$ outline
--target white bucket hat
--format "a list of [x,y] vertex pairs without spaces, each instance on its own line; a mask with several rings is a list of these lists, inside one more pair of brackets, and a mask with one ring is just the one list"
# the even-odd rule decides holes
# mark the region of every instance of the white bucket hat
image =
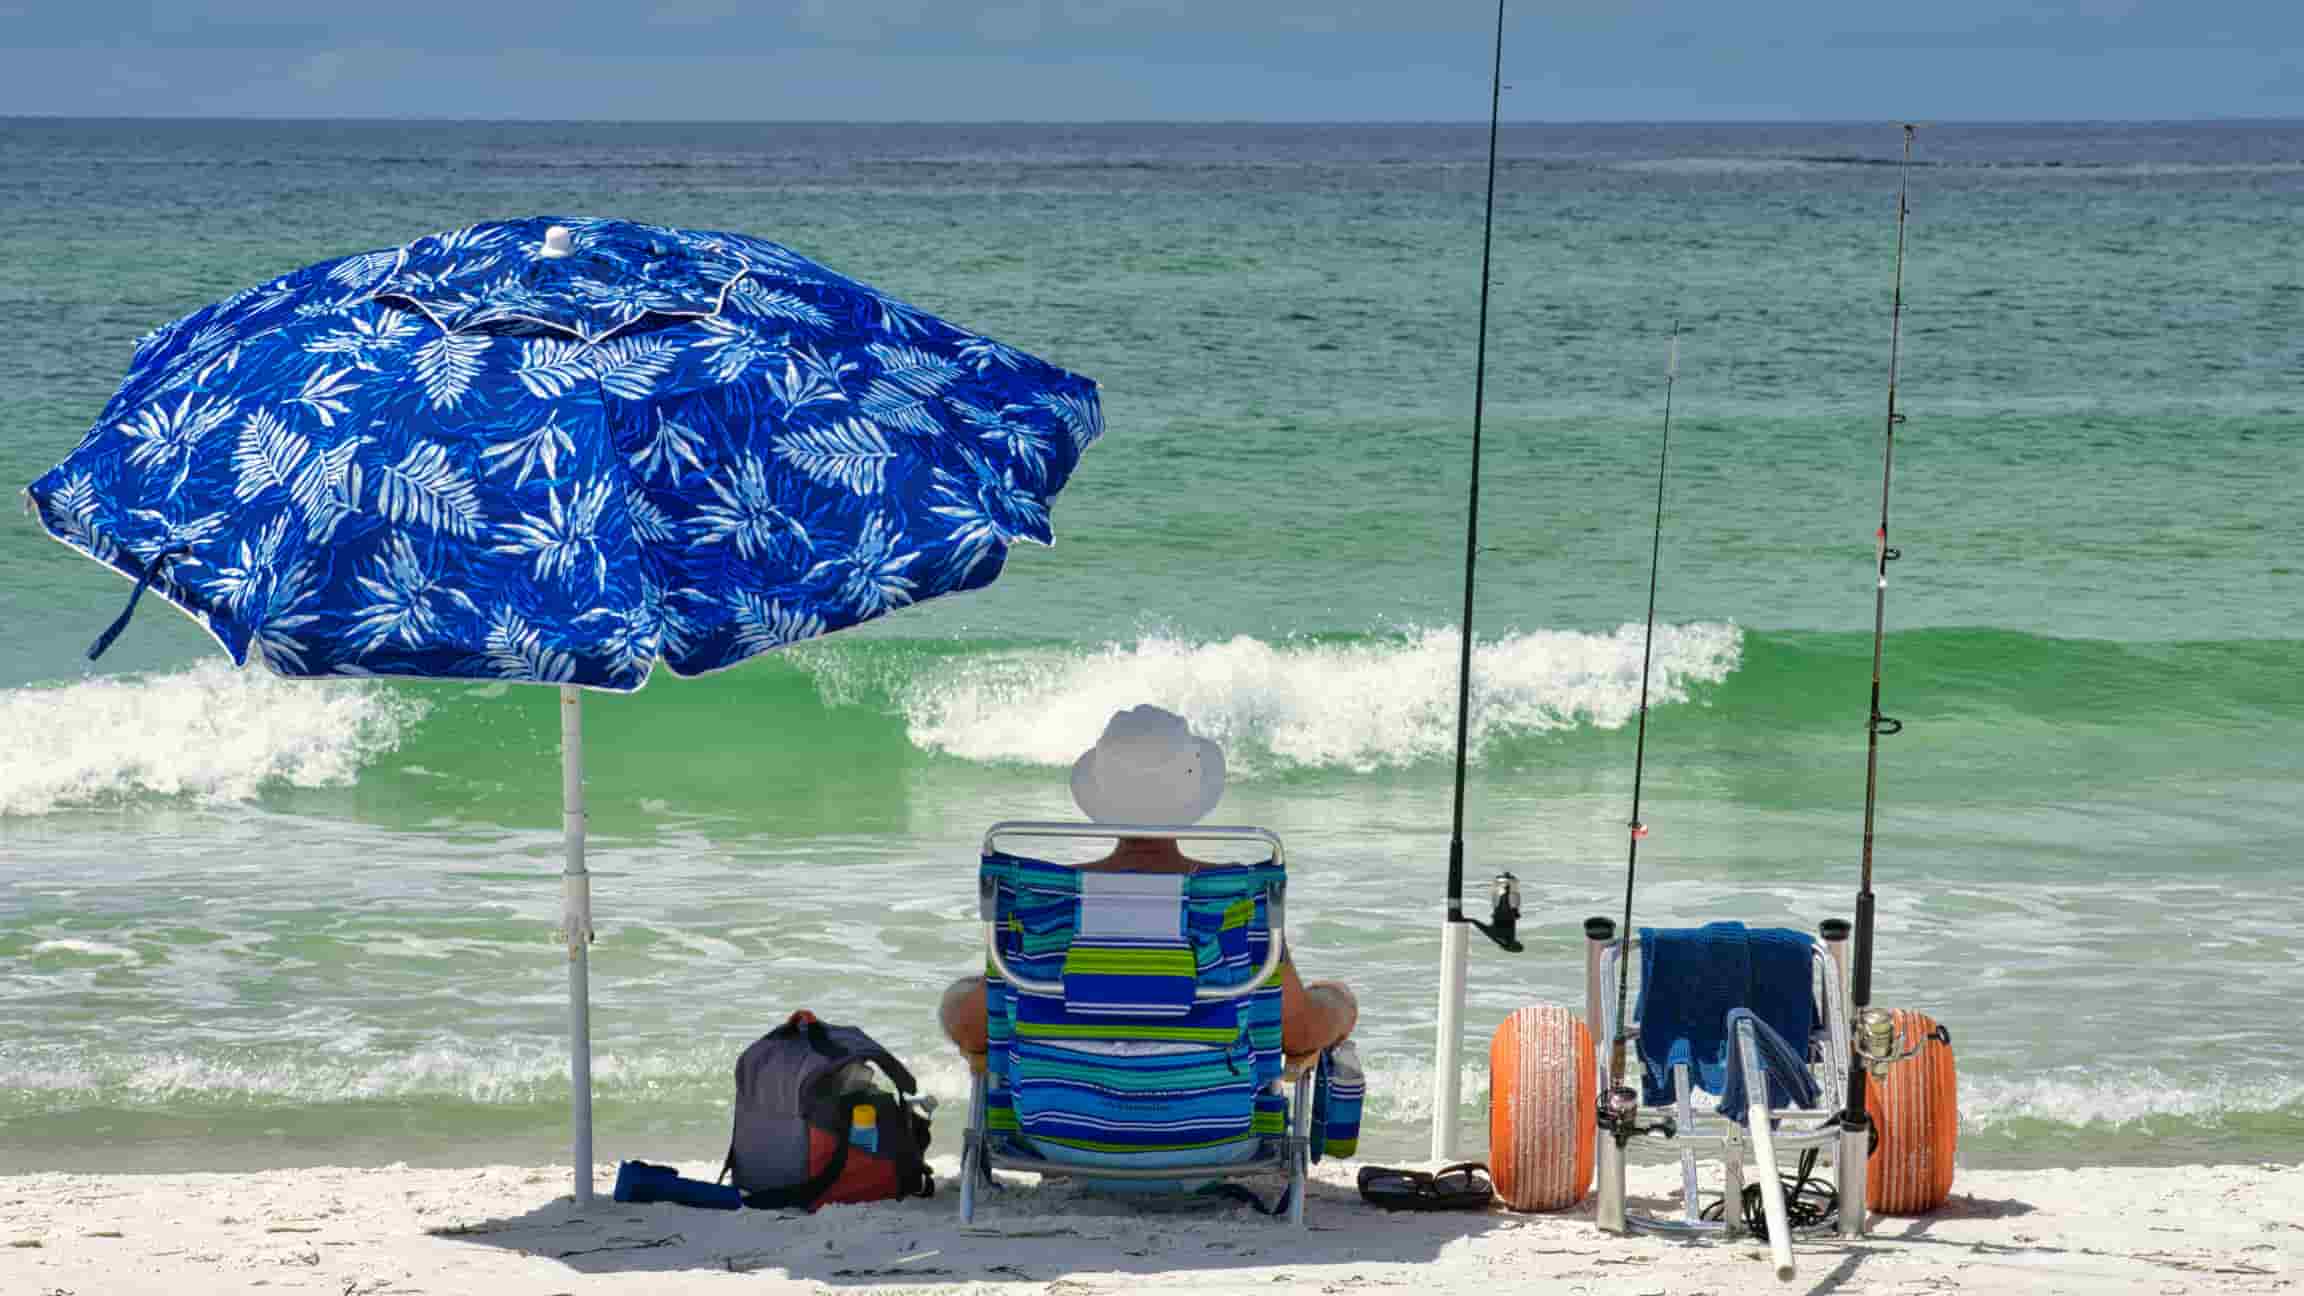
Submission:
[[1097,744],[1076,760],[1071,777],[1071,791],[1078,806],[1092,820],[1105,823],[1179,826],[1196,822],[1213,810],[1223,794],[1226,764],[1219,744],[1194,736],[1182,717],[1155,706],[1143,705],[1118,712],[1111,718]]

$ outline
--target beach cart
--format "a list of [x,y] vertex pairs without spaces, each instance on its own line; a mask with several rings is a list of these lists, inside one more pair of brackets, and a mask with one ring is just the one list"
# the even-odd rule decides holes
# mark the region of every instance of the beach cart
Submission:
[[[1869,1213],[1924,1214],[1942,1205],[1953,1184],[1958,1115],[1950,1032],[1922,1013],[1850,1014],[1847,980],[1848,922],[1827,919],[1816,934],[1721,923],[1690,929],[1644,929],[1620,943],[1615,920],[1597,916],[1585,922],[1586,994],[1582,1016],[1553,1003],[1521,1007],[1498,1028],[1491,1042],[1491,1160],[1500,1199],[1512,1210],[1555,1211],[1579,1206],[1597,1179],[1596,1221],[1603,1230],[1682,1236],[1765,1236],[1779,1278],[1793,1276],[1792,1239],[1806,1232],[1862,1236]],[[1624,1163],[1633,1141],[1659,1141],[1680,1155],[1682,1201],[1675,1217],[1639,1211],[1627,1201]],[[1844,1129],[1847,1058],[1867,1059],[1869,1130]],[[1615,988],[1620,958],[1634,959],[1638,1005],[1621,1021]],[[1708,1155],[1721,1164],[1719,1193],[1708,1201],[1699,1184],[1698,1160]],[[1609,1060],[1622,1046],[1639,1059],[1612,1088]]]

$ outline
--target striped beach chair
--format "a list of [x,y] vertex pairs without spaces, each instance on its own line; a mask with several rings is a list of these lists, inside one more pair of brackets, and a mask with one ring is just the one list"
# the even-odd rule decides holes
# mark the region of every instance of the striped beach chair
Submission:
[[[1276,1173],[1286,1176],[1285,1214],[1302,1226],[1307,1165],[1321,1155],[1350,1155],[1357,1131],[1362,1082],[1348,1046],[1292,1063],[1281,1055],[1281,968],[1284,958],[1284,848],[1277,835],[1263,829],[1009,822],[987,832],[980,876],[980,913],[986,932],[988,1054],[984,1070],[974,1078],[961,1175],[960,1216],[972,1222],[980,1189],[998,1168],[1088,1178],[1108,1187],[1177,1190],[1248,1175]],[[1001,839],[1058,837],[1247,842],[1270,851],[1268,861],[1165,875],[1089,872],[999,850]]]

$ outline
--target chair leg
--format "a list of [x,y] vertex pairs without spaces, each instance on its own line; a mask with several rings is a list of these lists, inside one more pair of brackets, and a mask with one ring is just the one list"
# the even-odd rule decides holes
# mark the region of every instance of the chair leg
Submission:
[[1292,1132],[1289,1141],[1289,1220],[1297,1228],[1306,1227],[1306,1199],[1308,1191],[1311,1127],[1315,1068],[1309,1069],[1297,1079],[1290,1118]]
[[987,1079],[981,1072],[972,1075],[969,1117],[963,1135],[963,1148],[960,1171],[959,1213],[962,1223],[972,1223],[974,1219],[978,1179],[984,1172],[986,1149],[985,1133],[988,1120]]
[[[1697,1158],[1694,1151],[1683,1146],[1680,1156],[1683,1192],[1683,1222],[1693,1225],[1701,1221],[1701,1199]],[[1688,1067],[1685,1063],[1673,1065],[1676,1111],[1680,1130],[1696,1129],[1693,1105],[1693,1091]]]
[[964,1132],[964,1145],[960,1164],[959,1217],[962,1224],[969,1224],[974,1222],[978,1148],[974,1130]]

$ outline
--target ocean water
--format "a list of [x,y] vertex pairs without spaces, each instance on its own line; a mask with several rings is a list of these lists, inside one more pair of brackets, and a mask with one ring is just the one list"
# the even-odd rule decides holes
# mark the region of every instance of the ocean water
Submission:
[[[1475,127],[421,125],[0,121],[0,480],[22,485],[72,448],[147,328],[281,269],[483,218],[569,210],[760,233],[1102,381],[1111,426],[1057,506],[1058,548],[1018,551],[1001,583],[725,674],[589,704],[600,1155],[705,1162],[718,1151],[736,1051],[797,1006],[868,1027],[953,1101],[937,1141],[954,1148],[963,1073],[934,1038],[935,995],[973,962],[973,856],[990,821],[1067,816],[1066,768],[1117,706],[1160,702],[1227,744],[1235,776],[1217,819],[1270,824],[1292,844],[1299,965],[1358,986],[1372,1077],[1367,1156],[1421,1155],[1446,842],[1485,130]],[[2296,521],[2304,428],[2304,123],[2205,125],[1949,125],[1922,133],[1913,194],[1885,709],[1908,725],[1881,752],[1879,1000],[1936,1014],[1957,1039],[1968,1163],[2001,1166],[2304,1156],[2304,925],[2293,845],[2304,832],[2304,595]],[[1812,923],[1849,912],[1856,887],[1898,132],[1891,126],[1513,126],[1503,131],[1467,842],[1474,884],[1507,867],[1525,882],[1529,951],[1473,954],[1465,1136],[1481,1144],[1484,1038],[1519,1003],[1580,1000],[1580,919],[1620,904],[1665,336],[1683,326],[1638,908],[1641,922]],[[191,623],[154,604],[93,674],[79,657],[124,587],[11,511],[0,522],[0,1171],[557,1157],[566,1119],[555,708],[548,690],[296,682],[232,671]]]

